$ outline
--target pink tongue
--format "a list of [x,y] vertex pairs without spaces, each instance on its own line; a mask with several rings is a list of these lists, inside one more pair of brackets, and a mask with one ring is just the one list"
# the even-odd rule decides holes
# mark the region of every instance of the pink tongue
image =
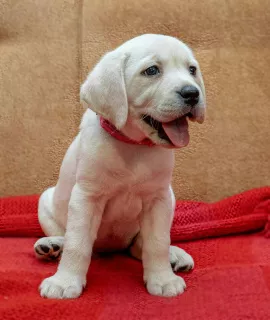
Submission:
[[164,130],[171,141],[174,145],[174,146],[179,148],[184,147],[189,144],[189,142],[188,122],[186,117],[182,117],[172,122],[162,124]]

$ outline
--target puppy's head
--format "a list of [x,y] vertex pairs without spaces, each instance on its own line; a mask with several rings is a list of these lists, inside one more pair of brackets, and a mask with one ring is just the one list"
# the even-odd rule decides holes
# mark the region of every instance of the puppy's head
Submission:
[[173,148],[178,148],[187,145],[189,141],[188,120],[195,121],[202,123],[204,119],[205,109],[205,89],[199,66],[191,51],[185,44],[173,37],[159,35],[147,34],[132,39],[103,57],[90,74],[81,88],[81,99],[87,103],[91,109],[110,121],[119,129],[132,139],[139,140],[148,138],[158,145]]

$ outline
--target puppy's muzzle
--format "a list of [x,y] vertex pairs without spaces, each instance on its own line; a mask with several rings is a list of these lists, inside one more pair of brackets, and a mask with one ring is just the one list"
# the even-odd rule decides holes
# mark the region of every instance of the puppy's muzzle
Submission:
[[200,95],[199,91],[195,86],[187,85],[182,88],[181,91],[177,92],[181,97],[184,101],[185,104],[190,106],[193,107],[199,102],[199,95]]

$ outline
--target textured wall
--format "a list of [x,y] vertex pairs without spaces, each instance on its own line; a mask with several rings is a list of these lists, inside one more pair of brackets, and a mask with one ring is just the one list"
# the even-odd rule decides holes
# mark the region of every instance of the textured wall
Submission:
[[204,125],[191,125],[191,143],[187,148],[177,151],[173,185],[178,198],[213,201],[247,189],[270,184],[270,109],[269,105],[270,91],[269,71],[270,63],[270,13],[267,0],[255,1],[214,0],[198,1],[161,0],[85,1],[8,1],[0,0],[0,178],[0,195],[12,195],[38,193],[55,182],[64,153],[78,127],[80,117],[83,111],[78,101],[79,84],[104,52],[139,34],[146,33],[161,33],[179,37],[193,48],[202,68],[207,91],[208,115]]

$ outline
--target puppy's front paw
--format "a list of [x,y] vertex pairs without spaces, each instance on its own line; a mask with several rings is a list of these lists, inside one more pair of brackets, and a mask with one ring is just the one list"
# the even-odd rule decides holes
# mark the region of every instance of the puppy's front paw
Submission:
[[147,277],[146,284],[148,292],[153,295],[167,297],[171,297],[176,296],[179,294],[183,293],[186,287],[186,285],[184,279],[179,276],[176,276],[172,271],[168,272],[160,272],[152,273]]
[[80,296],[85,285],[87,281],[83,281],[80,277],[69,274],[64,274],[56,273],[54,276],[47,278],[41,283],[40,288],[40,295],[43,297],[53,299],[71,299],[76,298]]

